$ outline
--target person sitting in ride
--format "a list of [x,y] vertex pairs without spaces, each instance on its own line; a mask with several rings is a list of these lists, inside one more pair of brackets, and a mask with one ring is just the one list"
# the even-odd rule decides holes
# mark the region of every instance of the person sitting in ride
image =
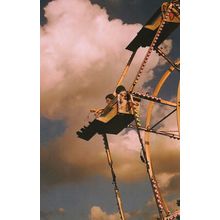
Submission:
[[119,110],[124,112],[128,112],[129,110],[128,102],[129,100],[128,92],[126,90],[124,86],[120,85],[116,88],[116,93],[118,97]]
[[[107,105],[111,103],[111,102],[115,97],[112,93],[107,95],[106,94],[105,100]],[[99,117],[102,113],[104,109],[93,109],[89,111],[92,112],[93,112],[95,116],[95,117]]]
[[105,97],[106,103],[107,104],[108,104],[116,97],[112,94],[113,93],[109,94]]

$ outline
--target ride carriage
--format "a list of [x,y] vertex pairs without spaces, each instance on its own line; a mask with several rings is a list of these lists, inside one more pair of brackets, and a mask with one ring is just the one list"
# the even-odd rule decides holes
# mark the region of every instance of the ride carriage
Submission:
[[120,132],[130,124],[134,119],[134,112],[132,107],[131,109],[131,105],[134,105],[137,112],[139,112],[140,108],[140,98],[136,98],[136,97],[133,98],[133,102],[127,98],[122,102],[121,103],[119,96],[121,95],[117,95],[103,110],[102,113],[91,122],[89,122],[89,125],[82,128],[78,131],[77,132],[78,137],[87,141],[91,139],[96,133],[101,134],[117,134]]

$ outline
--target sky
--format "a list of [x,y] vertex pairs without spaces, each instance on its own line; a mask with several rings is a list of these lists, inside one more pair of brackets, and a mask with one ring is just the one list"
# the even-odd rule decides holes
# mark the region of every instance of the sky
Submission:
[[[65,219],[83,220],[87,219],[96,220],[106,219],[113,220],[119,219],[115,203],[113,188],[101,138],[96,136],[89,142],[81,140],[76,137],[75,132],[88,122],[88,117],[93,118],[88,114],[89,108],[101,107],[105,104],[104,99],[105,95],[113,91],[117,80],[131,53],[125,48],[147,20],[160,5],[162,1],[155,1],[134,0],[130,1],[114,0],[104,1],[98,0],[94,1],[84,0],[57,0],[55,1],[41,1],[41,43],[40,47],[41,51],[41,220],[54,219],[60,220]],[[156,212],[152,198],[152,194],[145,168],[139,158],[140,146],[135,132],[131,130],[115,135],[108,136],[125,211],[128,219],[140,220],[148,218],[152,220]],[[179,141],[153,136],[152,156],[154,160],[155,170],[164,195],[167,199],[169,206],[174,210],[178,207],[174,204],[179,197]],[[169,67],[154,52],[136,89],[152,91],[162,73]],[[180,73],[175,72],[159,95],[170,100],[174,98]],[[179,33],[177,29],[165,43],[170,57],[179,58]],[[146,49],[139,49],[129,72],[136,73]],[[158,106],[155,106],[153,121],[164,116],[171,109]],[[175,118],[171,117],[163,126],[175,127]],[[126,87],[135,75],[130,73],[125,82]]]

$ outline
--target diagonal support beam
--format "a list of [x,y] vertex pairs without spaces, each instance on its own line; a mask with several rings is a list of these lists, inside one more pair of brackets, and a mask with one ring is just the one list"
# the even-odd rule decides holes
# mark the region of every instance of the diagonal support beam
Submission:
[[106,153],[109,166],[111,170],[112,178],[113,182],[111,183],[114,185],[114,189],[117,203],[118,208],[121,220],[125,220],[124,210],[123,209],[122,202],[119,190],[116,179],[116,177],[113,167],[113,163],[110,150],[107,138],[107,135],[106,134],[102,134]]
[[180,68],[176,65],[175,64],[171,59],[167,57],[167,56],[162,50],[157,47],[156,49],[155,47],[155,51],[161,56],[169,63],[178,71],[180,72]]
[[150,131],[159,124],[167,118],[177,110],[178,109],[175,109],[172,111],[160,120],[154,125],[149,129]]

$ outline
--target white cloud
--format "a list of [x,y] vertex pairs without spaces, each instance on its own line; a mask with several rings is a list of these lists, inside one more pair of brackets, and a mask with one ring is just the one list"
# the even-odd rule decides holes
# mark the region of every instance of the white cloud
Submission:
[[[141,24],[124,24],[120,19],[109,20],[105,9],[101,9],[98,5],[93,5],[87,0],[57,0],[49,3],[45,9],[45,13],[48,23],[41,28],[41,114],[51,119],[62,119],[66,121],[67,128],[62,136],[50,142],[47,147],[41,151],[42,171],[43,177],[49,181],[54,182],[74,180],[96,174],[100,174],[105,176],[109,176],[109,170],[102,164],[106,163],[106,158],[103,147],[101,137],[95,137],[89,143],[79,139],[73,134],[85,124],[85,119],[88,114],[89,109],[96,107],[102,107],[105,105],[104,100],[105,95],[113,91],[116,83],[131,53],[125,50],[125,48],[141,28]],[[131,131],[126,134],[121,134],[110,138],[110,145],[113,157],[115,170],[121,180],[128,181],[135,181],[145,178],[146,172],[140,161],[139,156],[140,145],[135,132]],[[133,79],[139,67],[144,55],[146,48],[138,50],[124,85],[129,85]],[[142,82],[153,78],[153,69],[159,63],[159,58],[154,52],[145,70],[145,74],[141,78]],[[49,172],[52,170],[56,172]]]
[[[108,214],[104,211],[98,206],[93,206],[90,211],[89,219],[92,220],[119,220],[121,219],[119,213]],[[131,218],[130,217],[128,213],[125,213],[126,220],[127,219]]]

